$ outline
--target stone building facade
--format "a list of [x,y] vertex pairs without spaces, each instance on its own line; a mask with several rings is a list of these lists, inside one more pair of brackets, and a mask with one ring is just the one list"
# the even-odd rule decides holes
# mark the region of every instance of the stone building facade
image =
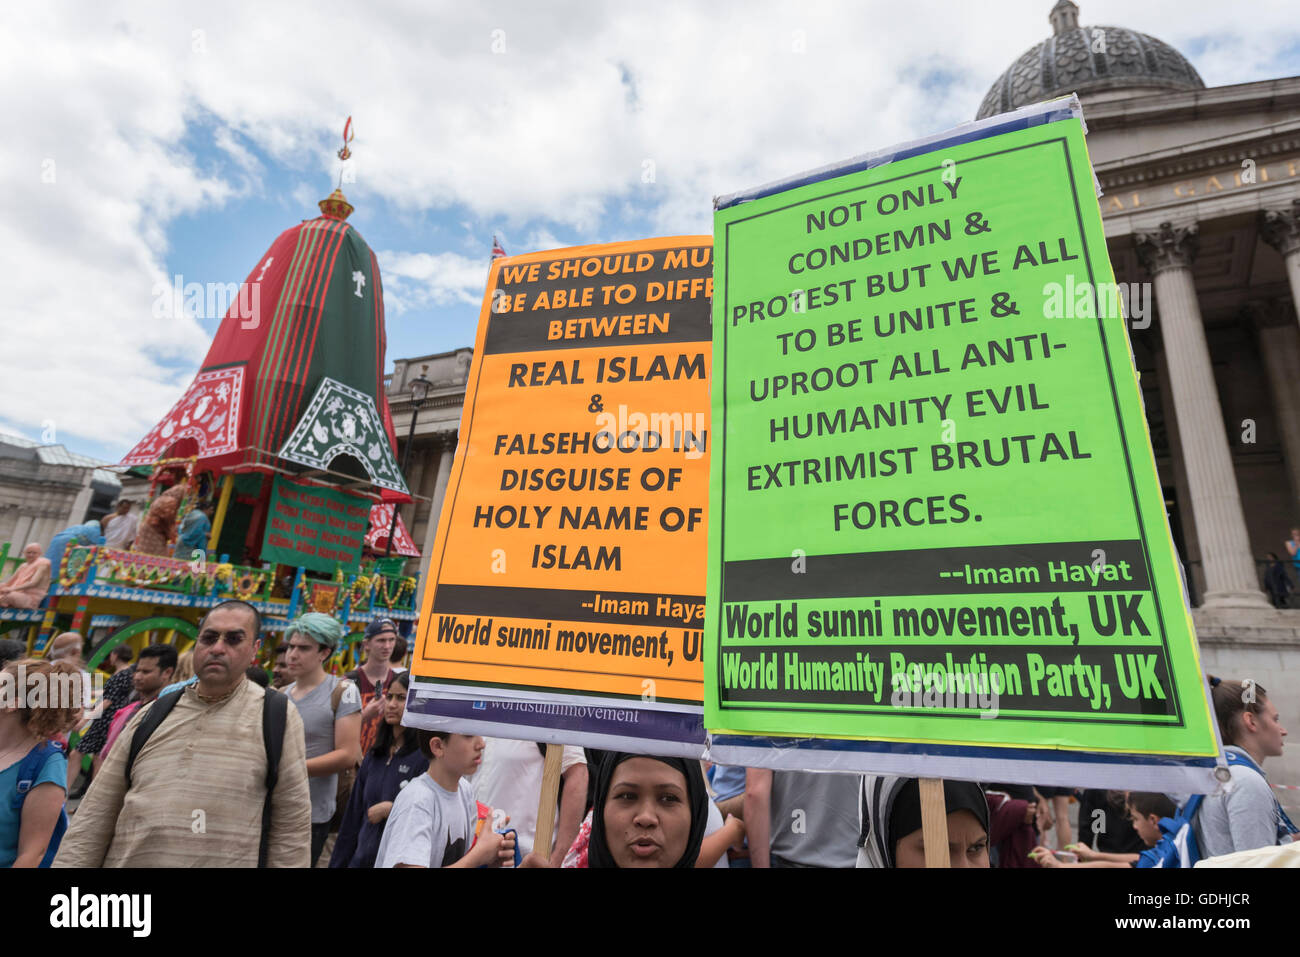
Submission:
[[46,546],[55,534],[69,526],[98,518],[107,513],[120,492],[121,484],[117,475],[100,467],[106,463],[70,452],[61,445],[45,445],[15,436],[0,434],[0,543],[11,543],[13,554],[20,555],[24,545],[34,541]]
[[[1154,304],[1154,315],[1130,316],[1130,337],[1174,542],[1185,564],[1204,667],[1225,677],[1252,678],[1268,690],[1287,727],[1300,728],[1300,609],[1273,609],[1260,586],[1268,552],[1288,559],[1284,544],[1300,514],[1300,76],[1208,88],[1185,57],[1157,39],[1124,28],[1080,26],[1076,4],[1060,0],[1049,14],[1053,35],[1025,53],[994,83],[979,110],[980,117],[1071,92],[1079,93],[1088,130],[1089,153],[1103,194],[1100,201],[1114,277],[1131,302]],[[1270,778],[1279,783],[1300,784],[1300,746],[1270,764]],[[1300,806],[1292,791],[1280,791],[1284,804]]]
[[433,384],[415,417],[415,428],[406,480],[417,501],[400,507],[400,513],[421,553],[419,561],[420,583],[419,598],[423,596],[424,581],[437,530],[437,520],[455,452],[472,352],[469,347],[449,352],[395,360],[393,373],[387,377],[385,384],[399,446],[398,462],[404,461],[413,408],[409,382],[422,375]]

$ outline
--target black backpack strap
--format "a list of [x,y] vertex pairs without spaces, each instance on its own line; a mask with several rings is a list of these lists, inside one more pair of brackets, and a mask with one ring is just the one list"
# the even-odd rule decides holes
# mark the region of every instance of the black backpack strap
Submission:
[[278,781],[278,770],[281,758],[287,719],[288,697],[273,689],[266,689],[263,707],[263,741],[267,760],[266,781],[266,795],[264,801],[258,868],[266,868],[272,819],[272,795]]
[[151,736],[166,718],[185,691],[184,687],[159,698],[149,707],[132,737],[125,766],[125,775],[127,790],[132,786],[132,767],[138,755]]

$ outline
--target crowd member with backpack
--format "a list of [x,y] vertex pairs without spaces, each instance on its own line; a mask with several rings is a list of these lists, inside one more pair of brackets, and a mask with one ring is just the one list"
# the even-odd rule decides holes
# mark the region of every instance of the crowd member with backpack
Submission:
[[[18,693],[0,708],[0,867],[48,867],[67,826],[65,804],[67,764],[63,749],[50,738],[67,730],[79,720],[81,700],[80,670],[72,663],[23,658],[4,665],[4,682]],[[28,707],[25,691],[32,687],[32,678],[38,676],[53,688],[61,687],[68,700],[51,700],[52,695],[42,695],[40,707]],[[52,675],[64,676],[58,685],[50,681]]]
[[261,624],[259,612],[245,601],[229,600],[212,607],[200,624],[193,660],[198,682],[164,694],[130,720],[83,799],[54,862],[55,867],[147,866],[164,867],[306,867],[309,859],[311,814],[302,719],[284,695],[249,683],[244,673],[257,654]]
[[1225,681],[1209,675],[1212,700],[1231,774],[1230,782],[1219,791],[1204,797],[1197,812],[1191,817],[1200,857],[1210,857],[1287,842],[1298,832],[1277,801],[1261,767],[1265,758],[1282,756],[1286,731],[1280,723],[1278,710],[1269,700],[1264,688],[1250,681]]
[[[344,628],[337,618],[312,611],[297,618],[286,629],[288,649],[286,660],[290,676],[294,679],[284,690],[302,717],[306,738],[307,769],[311,803],[311,841],[310,866],[315,866],[329,834],[339,801],[341,786],[350,792],[355,770],[361,759],[360,737],[362,704],[356,685],[346,679],[326,673],[324,666],[344,636]],[[344,806],[350,794],[342,794]],[[347,776],[341,785],[340,774]]]
[[367,753],[355,780],[329,863],[330,868],[373,868],[386,822],[398,794],[413,779],[427,771],[429,761],[420,753],[415,731],[402,725],[409,680],[408,674],[400,673],[393,679],[385,696],[384,720],[372,747]]

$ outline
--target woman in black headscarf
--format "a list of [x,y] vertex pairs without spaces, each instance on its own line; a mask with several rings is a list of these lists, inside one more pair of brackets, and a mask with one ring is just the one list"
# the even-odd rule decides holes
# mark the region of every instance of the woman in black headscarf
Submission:
[[[924,867],[924,852],[919,785],[917,778],[867,775],[863,777],[860,795],[860,827],[858,867],[875,868]],[[989,808],[984,792],[979,784],[944,779],[943,785],[948,827],[950,859],[954,867],[988,867]]]
[[699,762],[676,758],[612,752],[605,754],[596,771],[589,858],[589,868],[631,867],[694,868],[708,820],[708,795]]

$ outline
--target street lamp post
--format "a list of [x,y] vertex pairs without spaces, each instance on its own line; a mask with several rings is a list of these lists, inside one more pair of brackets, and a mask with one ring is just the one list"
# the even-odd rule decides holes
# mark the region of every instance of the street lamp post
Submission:
[[[410,423],[406,445],[403,451],[401,470],[404,480],[407,473],[418,412],[427,398],[432,383],[425,376],[429,365],[425,364],[421,368],[421,374],[409,384],[412,407]],[[391,555],[398,514],[397,503],[394,501],[392,518],[390,525],[385,553],[385,559]]]

